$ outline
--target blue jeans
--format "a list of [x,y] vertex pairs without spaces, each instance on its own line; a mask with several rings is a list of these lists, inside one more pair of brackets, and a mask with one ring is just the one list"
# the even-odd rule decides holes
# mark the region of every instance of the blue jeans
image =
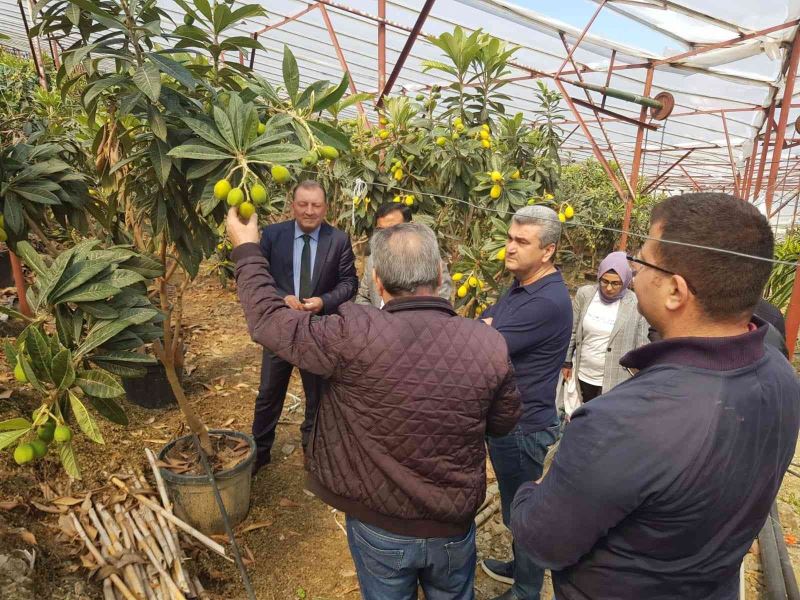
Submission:
[[[518,425],[509,435],[496,438],[489,438],[488,444],[491,461],[497,478],[501,499],[502,517],[507,527],[510,523],[510,508],[517,490],[523,483],[537,480],[542,476],[544,460],[549,446],[556,442],[559,432],[559,425],[555,424],[541,431],[525,434]],[[523,551],[514,544],[514,593],[519,600],[539,600],[545,571],[533,562]]]
[[348,542],[358,578],[363,600],[416,600],[419,584],[423,589],[427,600],[474,600],[474,581],[476,561],[475,526],[465,535],[449,538],[415,538],[398,535],[364,523],[354,518],[346,517]]

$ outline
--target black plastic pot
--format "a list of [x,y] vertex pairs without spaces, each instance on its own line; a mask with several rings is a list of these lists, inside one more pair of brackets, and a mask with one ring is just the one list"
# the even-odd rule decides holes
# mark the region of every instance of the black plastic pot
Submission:
[[172,390],[166,375],[165,369],[162,364],[146,365],[147,372],[145,376],[137,378],[122,378],[122,384],[128,400],[137,405],[148,409],[168,408],[176,405],[177,401]]
[[13,272],[12,271],[10,257],[8,250],[2,250],[0,253],[0,288],[6,288],[14,286]]
[[[161,474],[166,483],[173,501],[176,515],[203,533],[212,534],[225,534],[224,522],[210,480],[205,475],[178,474],[161,467]],[[232,430],[222,430],[212,429],[208,433],[246,440],[250,447],[249,456],[243,461],[233,468],[213,473],[232,527],[235,527],[244,520],[249,512],[252,468],[256,455],[256,447],[254,439],[248,434]],[[189,435],[168,443],[159,453],[159,459],[163,461],[171,449],[181,441],[190,439]]]

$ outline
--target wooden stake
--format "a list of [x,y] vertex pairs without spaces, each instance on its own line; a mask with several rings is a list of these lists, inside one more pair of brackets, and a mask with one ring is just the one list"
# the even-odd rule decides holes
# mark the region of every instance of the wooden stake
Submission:
[[[83,541],[86,547],[100,566],[107,566],[107,562],[96,548],[89,538],[75,513],[71,513],[73,524]],[[135,597],[127,586],[117,574],[112,573],[109,578],[126,600],[140,600]]]
[[125,517],[129,522],[133,534],[137,541],[140,548],[146,553],[151,564],[157,570],[159,575],[167,585],[167,591],[171,592],[172,598],[179,600],[186,600],[185,596],[174,582],[169,574],[162,568],[161,564],[163,557],[157,558],[154,554],[144,535],[139,531],[136,523],[130,513],[126,513]]
[[103,594],[104,600],[117,600],[113,587],[111,580],[107,578],[103,582]]
[[168,521],[172,523],[194,538],[208,548],[232,563],[233,561],[226,553],[224,547],[196,529],[183,521],[153,501],[141,494],[131,492],[126,484],[116,477],[112,477],[111,480],[113,484],[134,497],[142,504],[146,506],[155,512],[159,513]]

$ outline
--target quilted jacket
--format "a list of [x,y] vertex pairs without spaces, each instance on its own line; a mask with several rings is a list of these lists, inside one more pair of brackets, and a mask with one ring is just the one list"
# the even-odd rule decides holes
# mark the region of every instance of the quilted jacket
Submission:
[[392,300],[382,310],[352,303],[341,304],[338,315],[315,317],[310,313],[289,309],[276,291],[267,262],[256,244],[244,244],[233,251],[238,291],[252,339],[294,365],[327,379],[306,458],[307,487],[325,502],[351,516],[397,534],[418,537],[445,537],[466,534],[485,495],[485,435],[504,435],[511,431],[520,416],[520,403],[504,337],[483,323],[458,317],[449,302],[436,297],[411,297]]

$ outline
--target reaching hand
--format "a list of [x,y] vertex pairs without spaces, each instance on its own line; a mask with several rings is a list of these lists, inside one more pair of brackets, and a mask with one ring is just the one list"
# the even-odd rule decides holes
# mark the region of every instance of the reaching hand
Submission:
[[563,366],[562,371],[563,379],[566,381],[572,378],[572,368],[564,367]]
[[287,306],[293,309],[298,310],[304,310],[304,305],[296,296],[292,295],[287,295],[284,299]]
[[234,248],[246,243],[259,243],[259,235],[256,215],[253,215],[245,221],[242,220],[236,207],[231,207],[228,212],[226,223],[226,227],[229,239]]
[[324,304],[321,298],[317,297],[307,298],[303,305],[303,310],[309,311],[317,314],[323,310]]

